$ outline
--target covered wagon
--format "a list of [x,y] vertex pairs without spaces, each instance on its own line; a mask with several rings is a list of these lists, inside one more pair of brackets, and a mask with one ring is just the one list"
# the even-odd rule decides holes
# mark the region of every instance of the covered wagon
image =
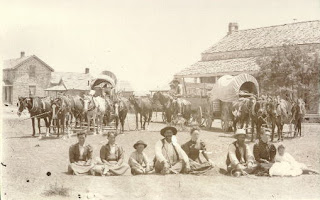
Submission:
[[207,126],[211,126],[213,119],[221,119],[221,126],[224,131],[228,131],[231,126],[232,122],[232,102],[237,101],[242,97],[259,96],[259,85],[256,79],[251,75],[243,73],[245,74],[240,74],[236,76],[226,75],[219,78],[212,88],[212,90],[208,93],[210,110],[210,114],[207,120]]

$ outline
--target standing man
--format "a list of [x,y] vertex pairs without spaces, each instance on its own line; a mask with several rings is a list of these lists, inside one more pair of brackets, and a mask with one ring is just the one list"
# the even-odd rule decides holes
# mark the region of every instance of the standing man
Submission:
[[187,173],[191,170],[190,169],[189,159],[185,152],[183,151],[178,143],[172,140],[173,135],[177,135],[177,129],[171,126],[169,126],[162,129],[161,129],[160,133],[164,138],[158,141],[155,146],[155,171],[156,173],[160,173],[164,175],[169,174]]
[[245,142],[246,137],[246,133],[244,129],[237,129],[237,130],[234,136],[237,140],[231,144],[229,145],[226,163],[228,172],[232,175],[236,177],[238,177],[242,175],[246,175],[250,174],[254,172],[257,166],[257,165],[254,164],[254,158],[251,151],[249,147]]
[[262,169],[264,172],[268,172],[268,171],[271,167],[273,165],[276,154],[276,148],[270,141],[270,137],[271,133],[270,130],[265,128],[264,130],[263,128],[263,132],[260,139],[258,143],[254,144],[253,151],[254,157],[256,161]]

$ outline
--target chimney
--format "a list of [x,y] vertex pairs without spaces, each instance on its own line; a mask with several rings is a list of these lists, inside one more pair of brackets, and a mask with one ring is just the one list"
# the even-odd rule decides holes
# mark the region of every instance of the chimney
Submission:
[[89,68],[85,68],[85,74],[89,74]]
[[232,34],[233,32],[238,31],[238,26],[239,28],[238,23],[234,22],[230,22],[228,28],[228,35]]
[[23,50],[21,53],[21,58],[25,56],[25,52]]

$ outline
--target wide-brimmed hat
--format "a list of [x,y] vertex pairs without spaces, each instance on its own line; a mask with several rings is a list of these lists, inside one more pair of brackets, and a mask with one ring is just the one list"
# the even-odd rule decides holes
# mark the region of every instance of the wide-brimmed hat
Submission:
[[235,138],[240,135],[246,135],[246,133],[245,129],[237,129],[235,135],[234,136]]
[[177,129],[176,128],[171,126],[166,126],[168,127],[163,127],[165,128],[161,129],[160,133],[163,137],[164,135],[164,134],[167,130],[171,130],[173,133],[173,135],[176,135],[177,133]]
[[141,140],[140,140],[136,142],[133,146],[136,150],[137,146],[142,144],[142,146],[143,144],[145,149],[147,146],[147,144]]

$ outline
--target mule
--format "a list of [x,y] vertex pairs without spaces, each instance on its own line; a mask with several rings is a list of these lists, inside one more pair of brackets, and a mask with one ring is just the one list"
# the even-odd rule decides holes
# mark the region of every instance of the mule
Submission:
[[235,133],[237,129],[237,125],[239,122],[239,128],[243,129],[244,128],[244,124],[246,125],[245,130],[246,128],[246,134],[249,125],[251,108],[252,108],[252,103],[254,102],[248,98],[241,98],[237,101],[233,102],[232,103],[233,127]]
[[124,132],[124,128],[125,120],[127,116],[127,114],[129,110],[129,100],[125,98],[121,97],[119,97],[114,103],[115,120],[116,124],[116,129],[118,132],[119,121],[120,123],[120,133],[122,133]]
[[46,136],[50,136],[49,135],[51,131],[50,127],[51,123],[51,114],[52,110],[51,109],[50,100],[48,99],[42,99],[38,97],[18,97],[18,102],[17,104],[18,108],[17,115],[20,117],[24,109],[27,109],[30,115],[30,116],[32,123],[32,132],[33,130],[32,136],[35,136],[35,118],[37,118],[38,124],[39,134],[40,139],[41,137],[41,126],[40,121],[42,118],[45,122],[46,128]]
[[[145,130],[146,128],[145,129],[146,122],[150,123],[152,116],[153,110],[153,106],[152,102],[149,98],[137,97],[136,97],[133,95],[129,97],[129,101],[134,107],[136,119],[136,130],[140,129],[139,128],[138,123],[138,116],[140,113],[140,119],[141,129]],[[144,122],[142,125],[142,116],[144,118]]]
[[[94,131],[94,135],[98,134],[103,131],[103,120],[106,110],[105,104],[105,100],[101,97],[99,96],[95,97],[87,95],[84,95],[84,112],[86,113],[87,117],[87,131],[89,134],[90,130],[91,120],[92,118],[93,127]],[[96,126],[96,119],[97,121],[97,129]]]
[[158,91],[159,92],[154,93],[153,97],[152,98],[154,102],[159,101],[163,108],[165,114],[165,118],[168,124],[172,122],[173,110],[172,101],[173,103],[173,98],[168,94],[164,94]]
[[71,98],[70,98],[66,96],[60,96],[51,101],[52,113],[53,126],[57,127],[57,137],[61,136],[60,135],[60,130],[63,135],[64,135],[66,130],[68,137],[70,136],[70,125],[72,121],[73,118],[72,113],[72,109],[74,106],[73,102],[72,102]]
[[294,131],[295,129],[294,137],[298,136],[301,137],[302,135],[302,122],[306,113],[305,104],[305,103],[300,97],[294,104],[292,107],[292,119],[294,122]]

